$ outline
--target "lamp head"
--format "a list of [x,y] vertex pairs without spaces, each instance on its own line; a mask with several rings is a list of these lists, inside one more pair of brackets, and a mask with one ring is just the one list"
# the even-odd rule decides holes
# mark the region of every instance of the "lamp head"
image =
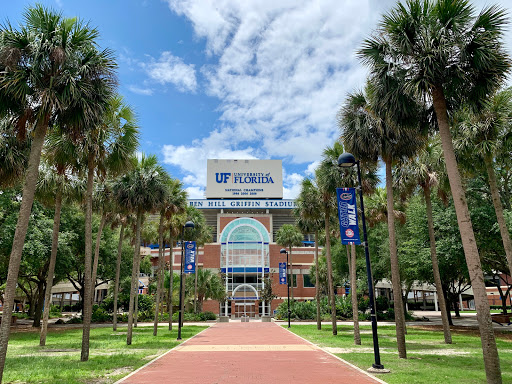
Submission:
[[195,226],[193,222],[191,221],[187,221],[184,226],[184,228],[192,228],[192,230]]
[[338,158],[338,166],[343,168],[347,168],[352,167],[355,163],[356,165],[356,160],[354,156],[352,154],[348,153],[342,153]]
[[287,252],[287,250],[283,248],[280,250],[280,254],[286,254]]

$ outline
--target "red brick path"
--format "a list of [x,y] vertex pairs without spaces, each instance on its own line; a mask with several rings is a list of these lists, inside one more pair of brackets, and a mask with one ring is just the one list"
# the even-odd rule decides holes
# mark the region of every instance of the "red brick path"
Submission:
[[350,366],[310,344],[274,323],[261,323],[255,322],[243,323],[233,322],[216,324],[120,382],[124,384],[167,383],[192,384],[250,384],[323,383],[375,384],[381,382]]

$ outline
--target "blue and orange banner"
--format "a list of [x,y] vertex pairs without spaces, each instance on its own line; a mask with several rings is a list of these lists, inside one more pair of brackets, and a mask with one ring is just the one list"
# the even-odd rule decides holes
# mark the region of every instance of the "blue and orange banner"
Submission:
[[336,188],[338,207],[338,215],[340,228],[341,240],[342,244],[361,244],[359,232],[357,212],[356,192],[355,188]]
[[184,243],[185,251],[185,258],[184,273],[193,274],[195,273],[196,261],[196,242],[194,241],[188,241]]
[[279,265],[279,284],[287,284],[287,272],[286,263],[282,262],[280,262]]

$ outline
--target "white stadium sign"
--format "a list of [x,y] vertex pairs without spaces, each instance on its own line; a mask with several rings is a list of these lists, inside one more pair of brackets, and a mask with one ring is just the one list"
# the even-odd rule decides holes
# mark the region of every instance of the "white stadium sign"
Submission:
[[272,199],[262,200],[240,199],[189,199],[188,204],[198,209],[227,209],[238,208],[271,209],[292,209],[296,207],[294,199]]
[[224,198],[241,199],[270,198],[281,199],[283,195],[282,164],[282,160],[229,160],[209,159],[207,162],[207,175],[206,198],[209,199]]

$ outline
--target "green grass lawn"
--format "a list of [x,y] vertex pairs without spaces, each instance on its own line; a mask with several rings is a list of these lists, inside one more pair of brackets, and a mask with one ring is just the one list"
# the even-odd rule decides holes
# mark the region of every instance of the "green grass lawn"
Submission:
[[[159,327],[158,336],[153,337],[153,327],[142,327],[134,328],[133,341],[131,346],[126,346],[126,327],[118,327],[118,332],[113,332],[111,327],[107,328],[95,328],[91,329],[89,362],[80,362],[80,353],[82,333],[81,329],[64,330],[50,330],[45,347],[39,347],[39,335],[38,331],[12,333],[10,338],[4,375],[4,383],[53,383],[57,384],[112,383],[148,362],[159,355],[179,344],[176,340],[177,334],[177,327],[170,332],[164,327]],[[182,329],[182,336],[184,341],[207,327],[185,325]]]
[[[379,375],[381,379],[391,384],[414,384],[451,383],[478,384],[486,382],[480,338],[472,332],[452,332],[453,344],[449,345],[443,343],[443,331],[421,329],[409,326],[406,340],[408,359],[399,359],[396,344],[395,328],[391,326],[379,326],[378,330],[381,355],[381,363],[392,373]],[[338,336],[332,336],[332,327],[323,325],[321,331],[316,330],[316,325],[301,325],[293,324],[290,330],[299,335],[322,347],[340,348],[330,351],[345,360],[365,370],[373,364],[373,349],[371,327],[367,326],[361,327],[362,346],[354,345],[352,327],[343,325],[338,327]],[[503,383],[512,383],[512,335],[498,335],[497,341],[503,378]]]

